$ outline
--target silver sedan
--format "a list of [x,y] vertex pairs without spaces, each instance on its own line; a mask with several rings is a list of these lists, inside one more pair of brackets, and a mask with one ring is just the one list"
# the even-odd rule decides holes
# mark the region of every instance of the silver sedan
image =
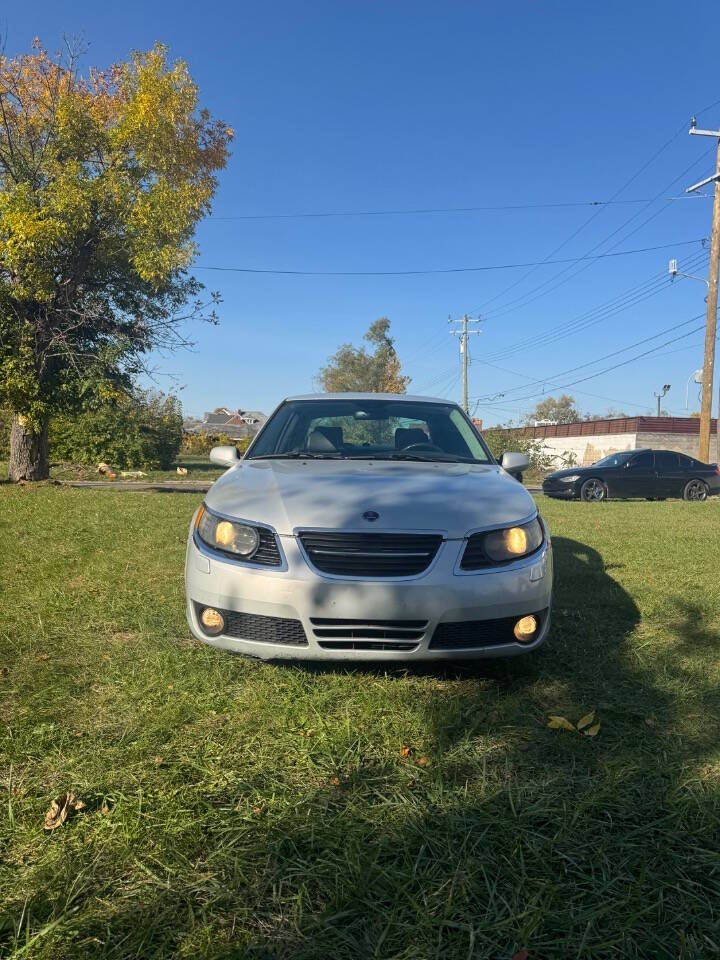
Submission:
[[216,447],[210,455],[213,462],[230,468],[213,486],[193,518],[187,548],[185,577],[188,621],[193,635],[208,644],[263,659],[418,661],[512,655],[537,648],[548,634],[552,595],[552,554],[548,531],[530,495],[516,479],[528,462],[522,454],[506,454],[498,465],[467,415],[448,400],[389,394],[327,394],[288,398],[277,408],[241,459],[234,447]]

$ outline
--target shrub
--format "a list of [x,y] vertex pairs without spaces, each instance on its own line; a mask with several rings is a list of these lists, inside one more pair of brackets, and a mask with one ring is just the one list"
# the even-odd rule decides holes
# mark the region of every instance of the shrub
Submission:
[[119,468],[169,469],[180,450],[182,435],[182,415],[180,401],[175,397],[152,392],[138,392],[132,396],[121,395],[98,405],[90,406],[75,415],[57,417],[50,423],[50,439],[54,460],[85,464],[94,464],[103,461]]
[[186,454],[193,455],[207,455],[213,447],[220,445],[234,445],[241,454],[248,448],[252,438],[231,438],[224,434],[189,433],[184,431],[182,438],[181,451]]
[[538,471],[547,470],[553,463],[553,457],[546,452],[541,440],[499,427],[483,430],[483,436],[494,457],[500,461],[504,452],[509,451],[524,453],[528,456],[530,463],[530,469]]

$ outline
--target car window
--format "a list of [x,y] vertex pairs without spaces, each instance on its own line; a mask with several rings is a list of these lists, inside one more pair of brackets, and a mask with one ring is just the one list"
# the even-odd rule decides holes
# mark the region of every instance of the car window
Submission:
[[677,470],[679,465],[679,459],[678,454],[668,451],[655,451],[655,466],[658,471],[670,471]]
[[602,467],[616,467],[621,466],[628,461],[632,454],[627,452],[618,452],[620,453],[610,454],[599,460],[594,463],[593,466]]
[[631,469],[647,469],[653,467],[653,451],[643,451],[635,456],[630,460],[629,467]]
[[678,453],[678,458],[680,467],[685,470],[692,469],[696,466],[697,462],[692,458]]
[[315,400],[292,400],[285,403],[274,413],[247,453],[248,460],[260,457],[298,457],[308,455],[314,458],[417,459],[491,463],[491,455],[467,418],[455,404],[367,398],[328,397]]

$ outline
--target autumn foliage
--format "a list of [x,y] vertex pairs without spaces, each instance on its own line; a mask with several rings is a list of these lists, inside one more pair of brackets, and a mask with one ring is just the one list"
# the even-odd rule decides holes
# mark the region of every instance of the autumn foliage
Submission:
[[150,349],[184,343],[181,320],[190,316],[213,318],[214,295],[203,297],[201,284],[186,273],[197,251],[193,238],[196,223],[209,212],[219,170],[225,166],[233,131],[198,107],[198,91],[184,62],[169,63],[166,48],[160,45],[109,68],[81,71],[77,51],[70,49],[53,58],[36,41],[31,53],[13,58],[0,56],[0,402],[13,412],[11,479],[47,476],[47,421],[55,411],[70,409],[89,394],[128,384]]

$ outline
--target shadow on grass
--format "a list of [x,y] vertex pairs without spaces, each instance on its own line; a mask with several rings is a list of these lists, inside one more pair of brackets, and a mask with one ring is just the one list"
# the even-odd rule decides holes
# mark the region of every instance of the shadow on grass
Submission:
[[[552,634],[543,649],[527,657],[405,669],[360,665],[284,665],[285,671],[404,679],[409,674],[439,682],[410,690],[425,740],[404,757],[368,758],[333,782],[319,782],[282,806],[254,816],[237,813],[238,793],[220,786],[210,792],[202,826],[167,825],[183,858],[167,853],[166,867],[151,861],[142,886],[119,886],[112,913],[97,912],[90,891],[82,945],[75,942],[67,956],[138,957],[201,957],[215,960],[355,958],[508,960],[524,944],[533,960],[619,960],[688,960],[717,954],[718,843],[720,814],[716,789],[690,783],[695,767],[718,751],[717,691],[697,666],[714,641],[697,608],[681,603],[665,650],[642,657],[628,639],[641,621],[637,605],[608,572],[599,553],[581,542],[559,537],[554,539],[556,588]],[[548,713],[560,713],[573,721],[592,708],[602,725],[598,737],[546,727]],[[687,730],[679,713],[676,692],[693,683],[700,720]]]

